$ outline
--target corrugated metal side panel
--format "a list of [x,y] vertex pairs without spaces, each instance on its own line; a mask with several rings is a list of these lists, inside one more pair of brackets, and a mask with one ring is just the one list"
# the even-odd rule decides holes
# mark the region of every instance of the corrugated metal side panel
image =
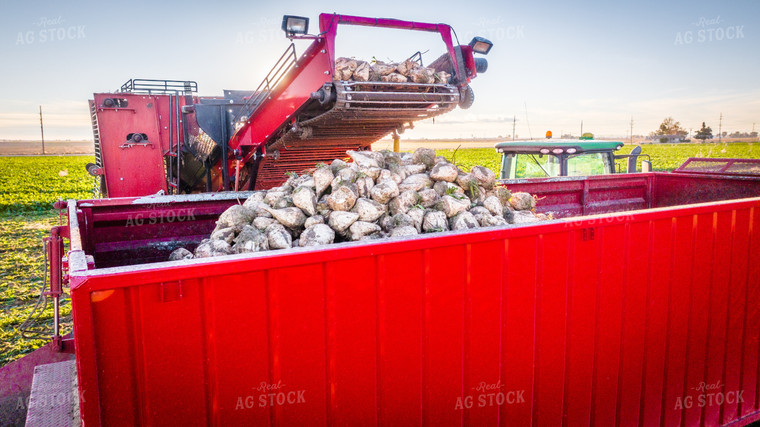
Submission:
[[83,418],[87,425],[113,424],[174,425],[183,421],[214,425],[401,425],[591,425],[674,426],[719,425],[757,417],[760,321],[760,199],[726,204],[685,208],[499,230],[183,265],[166,265],[150,270],[74,277],[73,298]]

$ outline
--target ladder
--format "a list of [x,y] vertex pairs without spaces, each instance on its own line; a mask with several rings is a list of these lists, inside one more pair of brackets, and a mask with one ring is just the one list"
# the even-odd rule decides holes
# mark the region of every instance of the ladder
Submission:
[[292,42],[259,85],[251,94],[251,95],[246,101],[243,107],[235,115],[233,121],[236,124],[242,120],[246,120],[254,116],[265,100],[269,99],[272,92],[279,84],[287,73],[295,66],[297,58],[296,55],[295,46]]
[[[95,104],[94,100],[89,100],[89,104],[91,117],[91,123],[92,127],[95,157],[95,162],[98,168],[102,168],[103,166],[101,145],[97,115],[97,107]],[[99,198],[104,196],[104,187],[103,183],[104,177],[102,175],[94,177],[93,190],[93,198]]]

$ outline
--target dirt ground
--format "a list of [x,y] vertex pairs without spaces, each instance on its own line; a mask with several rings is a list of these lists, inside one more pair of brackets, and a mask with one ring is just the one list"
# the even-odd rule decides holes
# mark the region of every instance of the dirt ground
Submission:
[[[45,141],[45,154],[54,154],[58,155],[65,154],[94,154],[93,141]],[[37,155],[42,154],[41,141],[0,141],[0,155]]]

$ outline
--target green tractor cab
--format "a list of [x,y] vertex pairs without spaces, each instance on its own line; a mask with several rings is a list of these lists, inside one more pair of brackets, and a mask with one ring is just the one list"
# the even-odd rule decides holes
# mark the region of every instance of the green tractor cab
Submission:
[[[628,167],[627,172],[632,173],[636,172],[637,159],[641,154],[641,147],[636,147],[629,155],[617,155],[613,153],[623,147],[623,142],[617,141],[578,139],[552,139],[548,138],[541,140],[525,140],[496,143],[495,148],[502,155],[500,179],[511,179],[568,176],[582,176],[611,174],[616,173],[615,159],[628,158]],[[651,162],[645,159],[642,163],[642,172],[651,172]]]

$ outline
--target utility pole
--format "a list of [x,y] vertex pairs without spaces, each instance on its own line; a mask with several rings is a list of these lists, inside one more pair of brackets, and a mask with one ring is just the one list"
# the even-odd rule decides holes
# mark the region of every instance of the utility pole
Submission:
[[719,128],[719,143],[723,142],[722,141],[722,121],[723,115],[722,117],[722,112],[720,113]]
[[524,102],[525,113],[526,117],[526,123],[528,128],[530,140],[532,140],[532,133],[529,122],[527,106],[527,102]]
[[579,138],[583,136],[583,120],[581,120],[580,135],[580,137]]
[[633,126],[634,122],[633,117],[631,117],[630,128],[630,143],[633,144]]
[[512,141],[514,141],[515,137],[515,131],[516,119],[516,115],[513,115],[513,126]]
[[42,108],[40,104],[39,108],[40,120],[41,133],[42,151],[43,156],[45,153],[44,134],[43,119],[42,112]]

